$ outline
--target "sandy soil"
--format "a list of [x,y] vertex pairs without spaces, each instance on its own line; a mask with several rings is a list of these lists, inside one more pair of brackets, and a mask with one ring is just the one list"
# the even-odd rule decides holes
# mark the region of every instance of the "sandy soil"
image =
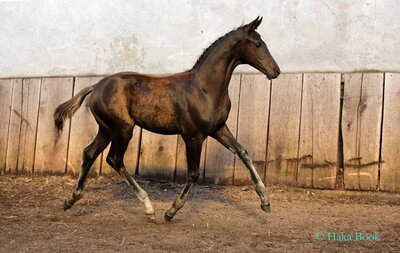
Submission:
[[[259,200],[253,188],[231,187],[201,185],[196,187],[192,197],[171,222],[165,223],[162,218],[164,213],[181,189],[181,185],[140,180],[141,185],[147,190],[156,210],[157,223],[150,223],[143,212],[143,206],[128,187],[119,178],[104,178],[88,179],[86,194],[71,210],[64,212],[62,206],[64,199],[71,194],[76,179],[68,176],[6,176],[0,176],[0,252],[212,252],[396,252],[400,252],[400,194],[373,192],[351,192],[341,191],[301,189],[274,186],[268,188],[272,206],[272,213],[264,213],[259,206]],[[355,232],[373,235],[372,241],[356,241]],[[342,233],[347,236],[353,236],[351,241],[340,241]]]

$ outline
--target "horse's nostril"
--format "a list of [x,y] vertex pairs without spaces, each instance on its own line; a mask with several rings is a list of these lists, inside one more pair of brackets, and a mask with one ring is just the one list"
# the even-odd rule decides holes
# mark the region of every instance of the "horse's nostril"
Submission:
[[281,72],[280,69],[277,69],[276,72],[278,76]]

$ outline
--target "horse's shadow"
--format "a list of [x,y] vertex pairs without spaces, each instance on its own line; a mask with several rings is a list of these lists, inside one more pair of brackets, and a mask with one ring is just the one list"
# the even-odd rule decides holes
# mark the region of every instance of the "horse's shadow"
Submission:
[[[79,206],[79,202],[71,209],[78,209],[74,211],[69,216],[76,217],[83,217],[93,215],[99,212],[99,209],[105,209],[112,205],[119,205],[121,211],[133,215],[140,216],[144,216],[142,203],[137,198],[133,190],[123,181],[117,178],[110,178],[108,183],[94,184],[86,188],[85,198],[99,194],[104,191],[112,191],[112,199],[100,198],[92,199],[86,202],[84,206]],[[189,198],[187,203],[182,209],[189,208],[189,213],[195,213],[197,209],[205,207],[207,201],[219,202],[229,206],[229,208],[238,210],[248,218],[262,224],[266,224],[268,215],[265,214],[258,205],[247,205],[240,201],[231,197],[225,195],[224,192],[229,186],[213,186],[202,184],[198,184],[194,189]],[[175,183],[159,181],[150,181],[141,179],[137,179],[138,183],[147,191],[151,200],[169,208],[170,205],[180,193],[184,185]],[[121,201],[132,203],[132,205],[121,204]],[[176,218],[171,221],[173,223],[178,222],[181,220]],[[224,211],[219,213],[223,215]],[[207,197],[203,196],[207,193]],[[179,213],[176,215],[179,217]]]

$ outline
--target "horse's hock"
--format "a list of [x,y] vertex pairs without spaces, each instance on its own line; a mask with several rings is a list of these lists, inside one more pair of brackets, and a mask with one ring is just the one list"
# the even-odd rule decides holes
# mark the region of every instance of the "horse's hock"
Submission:
[[[283,74],[277,79],[269,81],[262,75],[237,74],[233,76],[229,88],[232,107],[227,124],[236,138],[248,151],[260,176],[268,183],[320,188],[336,188],[368,190],[400,191],[400,160],[399,156],[400,130],[398,126],[400,119],[400,98],[400,73],[351,73],[347,74],[333,73],[305,73],[301,74]],[[81,163],[81,151],[93,138],[97,129],[86,103],[70,122],[66,122],[61,137],[55,132],[52,115],[56,106],[68,99],[85,87],[98,81],[101,77],[72,77],[61,78],[0,79],[0,90],[3,98],[0,104],[1,119],[0,142],[0,161],[2,173],[77,174]],[[181,137],[159,135],[136,128],[125,157],[125,163],[129,173],[145,177],[180,182],[185,178],[186,164],[185,148]],[[250,180],[241,161],[214,140],[208,138],[203,146],[200,169],[200,182],[228,184],[249,184]],[[106,149],[93,165],[92,176],[113,173],[105,160],[108,151]]]

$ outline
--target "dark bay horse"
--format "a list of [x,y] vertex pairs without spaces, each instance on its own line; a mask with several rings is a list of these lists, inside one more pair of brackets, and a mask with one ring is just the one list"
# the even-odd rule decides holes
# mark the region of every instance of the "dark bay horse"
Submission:
[[83,160],[77,186],[72,195],[64,204],[64,210],[68,210],[82,197],[84,185],[88,172],[99,154],[111,143],[111,147],[106,160],[117,173],[123,177],[138,197],[144,204],[146,213],[150,219],[155,219],[155,212],[147,194],[130,175],[125,168],[123,159],[135,125],[156,133],[165,134],[180,134],[184,139],[186,150],[188,172],[186,185],[164,216],[165,220],[169,221],[184,204],[199,176],[199,165],[203,141],[210,135],[232,152],[240,157],[248,170],[255,185],[255,189],[261,200],[261,208],[265,211],[270,211],[270,206],[266,193],[266,189],[255,168],[246,150],[237,142],[225,123],[231,107],[231,103],[228,93],[228,87],[233,70],[240,64],[249,64],[264,74],[270,79],[277,78],[280,73],[280,69],[268,50],[265,43],[256,31],[262,20],[257,17],[254,21],[230,32],[217,40],[207,49],[203,53],[191,70],[167,76],[157,76],[141,74],[133,72],[123,72],[106,77],[94,85],[84,89],[68,101],[58,106],[54,114],[56,128],[61,131],[66,117],[71,118],[81,105],[86,96],[91,93],[90,100],[90,108],[99,126],[98,134],[90,145],[83,150]]

